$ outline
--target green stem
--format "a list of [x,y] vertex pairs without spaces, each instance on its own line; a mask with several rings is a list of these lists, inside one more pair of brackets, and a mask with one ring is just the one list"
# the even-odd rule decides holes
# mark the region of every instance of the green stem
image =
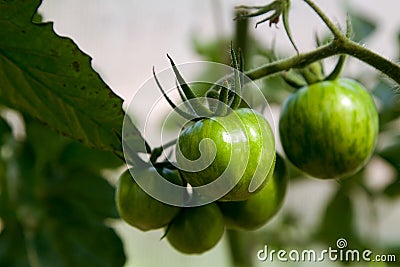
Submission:
[[231,258],[233,262],[233,267],[251,267],[254,265],[252,260],[254,256],[250,252],[248,241],[243,233],[235,230],[228,229],[227,232],[228,239],[229,243],[229,247],[231,255]]
[[[248,57],[248,28],[249,21],[248,18],[241,18],[236,20],[235,33],[235,35],[234,50],[237,51],[241,50],[243,57],[246,61]],[[246,11],[239,9],[237,10],[236,11],[236,17],[239,17],[240,15],[245,13]]]
[[396,64],[359,44],[350,40],[346,35],[341,32],[313,1],[309,0],[304,0],[318,15],[332,32],[335,37],[333,41],[326,45],[309,52],[301,54],[285,59],[267,64],[246,72],[246,74],[251,80],[255,80],[293,68],[301,68],[316,61],[339,54],[346,54],[356,58],[374,67],[386,75],[400,85],[400,65]]
[[358,59],[374,67],[386,75],[400,85],[400,65],[393,62],[372,51],[361,45],[353,41],[346,39],[346,40],[341,47],[342,52]]
[[279,72],[293,68],[300,68],[319,60],[339,54],[346,54],[356,58],[374,67],[386,75],[400,85],[400,65],[393,62],[362,46],[357,43],[352,41],[345,37],[334,39],[332,42],[307,53],[267,64],[246,72],[245,74],[252,80],[256,80]]
[[299,68],[304,67],[316,61],[338,54],[337,50],[338,48],[335,42],[332,42],[327,45],[318,48],[312,51],[294,56],[283,60],[275,61],[246,72],[245,73],[251,80],[255,80],[283,71],[288,70],[292,68]]

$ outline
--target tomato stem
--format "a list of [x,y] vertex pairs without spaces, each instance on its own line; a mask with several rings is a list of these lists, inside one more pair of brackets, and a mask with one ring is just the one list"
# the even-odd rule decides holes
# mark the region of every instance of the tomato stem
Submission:
[[[400,85],[400,65],[393,62],[383,57],[350,39],[351,32],[350,21],[347,17],[347,34],[343,34],[340,30],[323,12],[312,0],[304,0],[318,15],[334,35],[334,39],[329,43],[306,53],[298,54],[292,57],[268,63],[252,70],[246,71],[245,73],[251,80],[255,80],[266,77],[270,75],[289,70],[293,68],[302,68],[314,62],[336,55],[346,54],[356,58],[374,67],[386,75]],[[245,16],[248,17],[259,15],[258,12]],[[245,7],[248,8],[261,8],[259,7]]]
[[383,57],[355,42],[350,40],[346,36],[342,39],[335,39],[331,42],[312,51],[281,60],[266,64],[257,68],[250,70],[244,73],[252,80],[255,80],[293,68],[300,68],[319,60],[340,54],[346,54],[359,59],[364,62],[374,67],[386,75],[400,85],[400,65],[397,64]]

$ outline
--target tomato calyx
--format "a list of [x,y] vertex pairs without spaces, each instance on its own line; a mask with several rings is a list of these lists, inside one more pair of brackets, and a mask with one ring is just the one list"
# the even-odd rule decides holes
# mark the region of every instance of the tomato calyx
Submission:
[[202,97],[198,97],[190,87],[181,74],[172,58],[167,53],[167,56],[171,64],[176,80],[176,87],[183,103],[184,108],[179,107],[169,98],[157,77],[154,66],[153,69],[153,76],[158,87],[166,100],[173,109],[182,117],[191,121],[197,121],[206,118],[218,116],[226,116],[233,110],[238,109],[242,101],[243,73],[243,62],[241,53],[239,50],[239,56],[236,56],[231,44],[230,51],[233,69],[233,78],[228,78],[223,85],[212,86],[207,92],[205,99],[207,100],[207,104]]

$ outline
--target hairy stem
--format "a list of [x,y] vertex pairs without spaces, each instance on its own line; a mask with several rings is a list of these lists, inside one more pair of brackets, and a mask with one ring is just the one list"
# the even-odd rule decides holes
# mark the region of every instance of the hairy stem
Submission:
[[256,80],[279,72],[293,68],[300,68],[319,60],[332,56],[340,54],[346,54],[356,58],[374,67],[379,71],[386,75],[400,85],[400,65],[396,64],[359,44],[350,40],[343,35],[343,37],[336,38],[330,43],[326,45],[309,52],[305,53],[289,58],[267,64],[246,72],[245,74],[252,80]]
[[[235,34],[234,50],[237,51],[241,50],[244,59],[247,60],[248,56],[248,40],[249,42],[248,33],[248,26],[249,22],[248,18],[246,18],[236,19]],[[238,17],[246,11],[238,9],[237,11],[236,9],[236,17]]]
[[342,44],[344,45],[340,47],[342,52],[358,59],[372,66],[381,72],[386,75],[400,85],[400,65],[393,62],[372,51],[361,45],[352,41],[348,40]]
[[[299,54],[295,56],[285,59],[269,63],[249,71],[245,73],[251,80],[255,80],[293,68],[302,68],[312,63],[335,55],[346,54],[356,58],[374,67],[393,80],[400,85],[400,65],[393,62],[383,57],[359,44],[354,42],[339,29],[312,0],[304,0],[318,15],[334,35],[334,40],[328,44],[306,53]],[[347,19],[348,35],[350,35],[350,23]]]
[[304,67],[316,61],[338,54],[337,50],[337,46],[335,42],[329,44],[318,48],[310,52],[297,55],[296,56],[281,60],[272,62],[249,71],[244,73],[252,80],[256,80],[282,71],[288,70],[292,68],[299,68]]

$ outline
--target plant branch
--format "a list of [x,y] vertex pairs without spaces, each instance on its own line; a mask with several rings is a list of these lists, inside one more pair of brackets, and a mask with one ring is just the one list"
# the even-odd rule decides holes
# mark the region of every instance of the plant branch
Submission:
[[347,39],[340,48],[342,52],[358,59],[372,66],[393,80],[400,86],[400,65],[385,58],[378,54],[355,42]]
[[[249,71],[245,73],[251,80],[255,80],[274,74],[294,68],[302,68],[314,62],[336,55],[346,54],[356,58],[374,67],[386,75],[400,85],[400,65],[397,64],[385,58],[353,41],[335,25],[315,3],[311,0],[304,0],[318,15],[334,35],[334,39],[326,45],[317,48],[309,52],[300,54],[289,58],[269,63]],[[347,35],[350,35],[351,28],[349,19],[347,19]],[[226,79],[233,79],[232,75],[223,78]]]
[[318,61],[331,56],[342,54],[346,54],[356,58],[374,67],[379,71],[386,75],[400,85],[400,65],[396,64],[359,44],[350,40],[343,35],[343,38],[338,38],[326,45],[309,52],[301,54],[285,59],[266,64],[255,69],[248,71],[245,73],[251,80],[255,80],[293,68],[301,68],[316,61]]
[[326,45],[309,52],[300,54],[283,60],[275,61],[246,72],[244,73],[252,80],[256,80],[276,73],[294,68],[301,68],[306,66],[316,61],[338,54],[338,49],[337,45],[334,39],[334,41]]

